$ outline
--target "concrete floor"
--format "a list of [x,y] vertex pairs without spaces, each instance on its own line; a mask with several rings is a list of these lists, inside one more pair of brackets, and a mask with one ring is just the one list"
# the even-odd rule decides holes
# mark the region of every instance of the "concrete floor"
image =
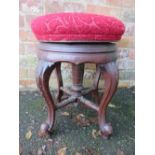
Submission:
[[[22,155],[35,155],[39,154],[39,151],[42,147],[42,151],[40,151],[40,154],[45,155],[57,155],[59,150],[64,147],[66,147],[66,155],[122,155],[135,155],[135,132],[134,123],[135,119],[134,104],[135,103],[134,96],[134,88],[126,89],[128,88],[122,88],[118,89],[110,104],[108,108],[107,115],[107,120],[112,123],[113,129],[113,136],[108,140],[103,140],[98,134],[96,138],[92,135],[92,131],[98,131],[99,129],[97,123],[97,116],[95,112],[82,106],[81,104],[76,107],[74,106],[68,106],[58,111],[56,115],[56,120],[54,128],[52,135],[47,136],[43,138],[40,138],[37,133],[39,129],[40,124],[44,121],[47,115],[43,100],[39,93],[34,91],[21,91],[19,99],[20,99],[20,125],[19,123],[20,131],[20,145],[22,149]],[[28,131],[32,131],[32,135],[30,139],[26,139],[25,135]],[[77,120],[77,116],[82,116],[78,114],[83,114],[82,119],[84,121],[83,125],[80,119],[80,121]],[[66,111],[69,116],[63,116],[67,113],[62,113]]]

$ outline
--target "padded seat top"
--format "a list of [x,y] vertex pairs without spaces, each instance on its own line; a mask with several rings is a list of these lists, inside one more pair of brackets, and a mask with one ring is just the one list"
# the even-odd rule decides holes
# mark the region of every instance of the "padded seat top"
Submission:
[[77,42],[82,41],[86,42],[97,41],[101,42],[116,41],[120,40],[125,30],[125,26],[124,25],[121,21],[114,17],[93,14],[87,13],[56,13],[52,14],[48,14],[43,16],[40,16],[32,20],[31,25],[32,30],[37,39],[42,42],[67,42],[65,41],[73,42]]

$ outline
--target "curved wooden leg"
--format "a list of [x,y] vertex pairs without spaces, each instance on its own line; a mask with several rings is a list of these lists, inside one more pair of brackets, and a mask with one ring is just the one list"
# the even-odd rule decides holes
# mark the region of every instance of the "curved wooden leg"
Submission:
[[115,62],[111,62],[107,64],[104,64],[100,65],[101,73],[102,74],[105,81],[105,87],[104,94],[102,98],[99,106],[99,110],[98,114],[99,124],[102,136],[104,137],[102,138],[108,138],[112,133],[112,127],[110,123],[106,123],[105,117],[106,113],[106,109],[117,88],[118,82],[118,72],[117,67]]
[[54,102],[51,95],[49,87],[49,82],[50,76],[55,66],[55,64],[53,63],[40,60],[40,61],[36,70],[36,79],[37,85],[40,90],[41,93],[45,100],[46,106],[47,106],[48,116],[46,122],[41,125],[40,130],[40,136],[44,136],[45,135],[52,130],[54,124],[55,116],[55,107]]
[[63,83],[61,71],[61,63],[56,63],[55,66],[56,70],[56,74],[58,85],[58,90],[57,97],[56,97],[58,102],[60,102],[63,95],[63,91],[59,88],[62,87],[63,87]]
[[99,104],[100,99],[99,101],[98,87],[101,73],[99,66],[100,65],[96,65],[96,73],[95,78],[93,82],[93,89],[92,94],[98,104]]

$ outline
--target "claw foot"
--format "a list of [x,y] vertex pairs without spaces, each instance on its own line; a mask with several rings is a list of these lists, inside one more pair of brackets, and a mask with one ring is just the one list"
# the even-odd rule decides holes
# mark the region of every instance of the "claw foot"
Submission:
[[111,135],[113,131],[112,127],[110,123],[105,123],[102,128],[101,131],[101,135],[104,139],[108,139]]
[[43,137],[47,135],[49,131],[49,127],[48,123],[43,123],[42,125],[41,123],[40,129],[38,133],[39,137]]

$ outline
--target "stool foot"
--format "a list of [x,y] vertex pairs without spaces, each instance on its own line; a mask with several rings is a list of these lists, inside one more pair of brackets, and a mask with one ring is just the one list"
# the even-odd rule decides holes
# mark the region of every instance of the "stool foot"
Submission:
[[49,130],[49,125],[46,123],[42,123],[40,127],[39,134],[40,137],[43,137],[47,135]]
[[106,114],[106,110],[109,103],[115,92],[117,88],[118,82],[118,71],[115,62],[111,62],[109,63],[100,65],[101,75],[102,75],[104,80],[105,80],[105,86],[104,93],[99,106],[98,116],[100,129],[101,131],[102,137],[107,139],[112,133],[112,127],[110,123],[106,123],[106,119],[105,118]]
[[111,135],[113,131],[112,127],[110,123],[104,123],[104,124],[101,128],[100,126],[101,131],[101,135],[104,139],[108,139],[110,135]]
[[46,123],[43,123],[40,128],[40,135],[43,136],[48,132],[50,132],[52,129],[54,124],[55,118],[55,108],[56,110],[55,105],[53,99],[50,92],[49,85],[49,79],[51,74],[55,67],[55,64],[50,62],[42,61],[40,61],[36,70],[36,79],[37,85],[40,91],[42,96],[44,97],[47,108],[48,115]]

